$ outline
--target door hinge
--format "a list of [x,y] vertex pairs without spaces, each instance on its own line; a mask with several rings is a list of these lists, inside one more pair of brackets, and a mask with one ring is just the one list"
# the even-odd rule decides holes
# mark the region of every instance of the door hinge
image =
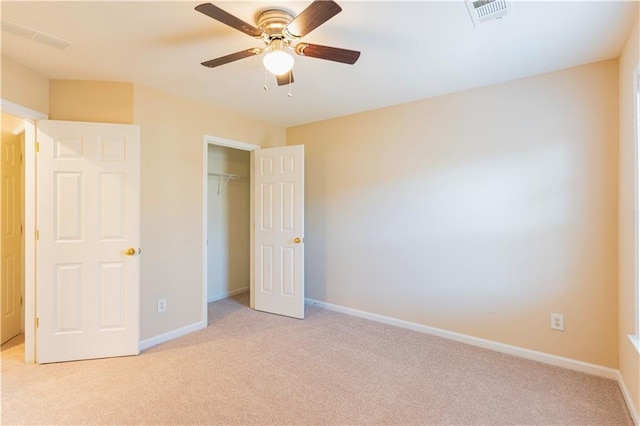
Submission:
[[36,328],[39,328],[39,317],[36,317]]
[[37,230],[35,231],[36,235],[36,240],[39,240],[39,230]]
[[23,235],[23,224],[21,224],[20,227],[20,235]]
[[36,142],[35,149],[36,153],[38,153],[40,149],[40,143],[38,142]]
[[20,300],[20,304],[22,307],[23,303],[23,298],[21,295]]

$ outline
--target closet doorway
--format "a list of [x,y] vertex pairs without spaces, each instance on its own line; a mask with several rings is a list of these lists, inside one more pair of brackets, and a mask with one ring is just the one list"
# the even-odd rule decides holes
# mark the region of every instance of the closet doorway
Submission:
[[2,299],[0,313],[1,321],[0,343],[4,343],[23,333],[25,329],[25,320],[24,297],[25,292],[24,269],[24,186],[24,167],[23,156],[25,141],[25,120],[17,116],[2,112],[2,133],[0,147],[0,180],[2,189],[0,200],[0,218],[2,224],[0,242],[0,279]]
[[206,173],[205,196],[205,272],[205,310],[208,303],[242,293],[250,290],[251,278],[251,218],[252,214],[251,199],[251,152],[260,146],[205,136],[205,168]]

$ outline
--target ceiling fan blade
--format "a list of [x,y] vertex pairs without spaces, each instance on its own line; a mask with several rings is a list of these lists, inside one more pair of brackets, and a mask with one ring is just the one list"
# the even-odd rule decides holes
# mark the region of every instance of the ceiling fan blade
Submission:
[[289,84],[294,82],[293,72],[289,71],[288,73],[277,75],[276,76],[278,86],[288,85]]
[[204,3],[195,7],[196,10],[212,18],[233,28],[243,32],[248,35],[258,38],[262,36],[262,31],[252,25],[247,23],[214,5],[210,3]]
[[217,67],[228,63],[242,59],[260,54],[264,50],[259,48],[253,48],[234,53],[221,57],[204,62],[202,62],[202,65],[211,68]]
[[343,63],[352,65],[357,61],[360,55],[360,52],[351,50],[332,47],[306,43],[298,43],[295,48],[295,50],[298,55],[311,57]]
[[331,0],[315,0],[295,18],[289,23],[285,29],[286,32],[294,38],[303,37],[322,24],[330,19],[342,10],[338,4]]

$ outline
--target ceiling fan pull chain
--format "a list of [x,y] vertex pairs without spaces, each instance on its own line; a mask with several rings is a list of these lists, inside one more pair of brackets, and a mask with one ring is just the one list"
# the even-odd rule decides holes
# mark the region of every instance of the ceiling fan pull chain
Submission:
[[264,81],[263,88],[265,92],[269,90],[268,88],[267,81],[267,71],[265,67],[264,72]]
[[292,96],[293,98],[292,89],[292,74],[293,73],[289,72],[289,90],[287,96],[291,98]]

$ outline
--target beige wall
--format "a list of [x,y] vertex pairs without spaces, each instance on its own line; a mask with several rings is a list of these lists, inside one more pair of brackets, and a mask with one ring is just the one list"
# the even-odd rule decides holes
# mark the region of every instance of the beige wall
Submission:
[[20,127],[24,127],[24,119],[15,116],[4,112],[2,112],[1,117],[1,122],[2,136],[9,138],[20,138],[12,133],[13,131]]
[[60,80],[49,80],[49,118],[53,120],[61,120],[128,124],[133,124],[133,83],[96,81]]
[[619,208],[619,343],[619,369],[636,407],[636,412],[640,412],[640,355],[626,336],[635,333],[636,309],[635,300],[638,296],[635,291],[635,267],[636,263],[635,236],[637,231],[635,227],[635,196],[634,192],[636,144],[634,125],[634,95],[633,74],[640,61],[639,56],[639,23],[637,22],[627,41],[623,53],[620,58],[619,71],[619,97],[620,101],[619,112],[620,137],[619,158],[619,189],[620,193]]
[[49,102],[49,98],[48,79],[40,75],[7,57],[2,55],[0,64],[1,70],[1,98],[44,114],[48,114]]
[[[287,145],[305,144],[306,295],[313,299],[610,367],[617,368],[617,149],[618,71],[616,59],[530,78],[287,129]],[[564,313],[566,326],[564,333],[550,330],[550,312]]]
[[[202,245],[203,225],[203,164],[203,134],[265,146],[280,146],[285,144],[285,130],[200,103],[174,97],[156,90],[135,85],[134,96],[134,123],[141,126],[141,238],[143,253],[141,260],[141,340],[190,325],[202,320],[200,308],[203,302],[203,249]],[[167,297],[167,313],[157,314],[157,298]]]

